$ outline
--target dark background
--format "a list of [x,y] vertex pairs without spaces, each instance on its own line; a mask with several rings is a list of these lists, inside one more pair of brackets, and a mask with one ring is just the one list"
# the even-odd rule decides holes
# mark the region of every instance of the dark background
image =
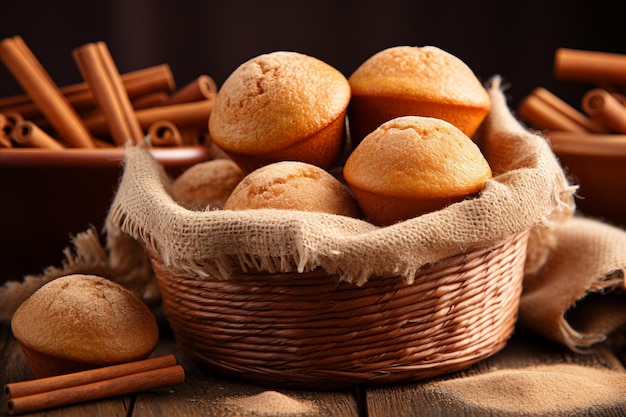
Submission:
[[[89,42],[105,41],[121,73],[165,63],[170,65],[179,88],[201,75],[210,75],[220,86],[237,66],[257,55],[278,50],[292,50],[316,57],[334,66],[348,76],[365,60],[380,50],[397,45],[437,46],[459,57],[484,81],[494,75],[503,76],[512,110],[534,87],[543,86],[576,107],[590,86],[556,80],[552,75],[554,54],[559,47],[620,53],[626,53],[626,1],[619,0],[610,5],[601,1],[468,1],[464,2],[392,0],[379,1],[262,1],[138,0],[68,1],[0,0],[0,39],[20,35],[59,86],[83,82],[70,51]],[[30,273],[39,273],[39,268],[59,264],[62,249],[69,245],[68,235],[84,231],[90,221],[97,227],[106,214],[118,175],[117,171],[59,169],[42,172],[28,168],[0,166],[0,217],[0,247],[0,282]],[[0,96],[23,94],[22,89],[4,65],[0,64]],[[7,213],[10,206],[27,207],[18,215]],[[62,195],[71,195],[72,199],[64,200]]]
[[[315,56],[334,66],[348,76],[369,56],[387,47],[401,45],[435,45],[459,57],[469,65],[482,81],[498,73],[508,85],[507,93],[513,107],[536,86],[543,86],[577,107],[588,86],[556,80],[552,75],[554,51],[560,47],[626,53],[626,2],[580,1],[475,1],[453,2],[440,0],[418,1],[403,0],[367,1],[224,1],[111,0],[97,1],[12,1],[2,0],[0,10],[0,34],[2,38],[20,34],[59,86],[83,81],[70,54],[72,49],[92,41],[106,41],[121,73],[163,63],[170,63],[178,88],[202,74],[211,75],[219,86],[237,66],[256,55],[277,50],[292,50]],[[0,65],[0,97],[23,92],[4,66]]]

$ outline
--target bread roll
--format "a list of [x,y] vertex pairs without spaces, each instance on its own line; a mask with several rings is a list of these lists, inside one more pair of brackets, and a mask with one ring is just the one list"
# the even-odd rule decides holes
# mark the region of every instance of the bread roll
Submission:
[[214,144],[220,148],[247,173],[261,166],[283,160],[297,160],[328,168],[338,159],[345,141],[345,117],[350,97],[350,87],[344,75],[331,66],[315,58],[295,52],[279,51],[258,56],[242,64],[229,76],[221,87],[209,120],[209,132]]
[[414,47],[410,46],[397,46],[380,51],[365,61],[350,75],[349,79],[352,95],[348,116],[352,141],[356,144],[383,123],[399,116],[414,115],[441,118],[455,125],[468,136],[472,136],[490,110],[490,99],[486,90],[471,69],[457,57],[443,50],[433,46]]
[[343,172],[345,179],[366,217],[376,225],[385,226],[443,208],[448,205],[476,195],[482,190],[485,181],[492,177],[491,168],[476,144],[466,135],[453,125],[441,119],[417,116],[405,116],[389,120],[363,139],[347,159]]
[[21,304],[12,317],[11,328],[27,359],[33,372],[37,378],[74,372],[147,358],[156,347],[158,340],[158,329],[156,320],[150,309],[138,298],[121,285],[99,276],[74,274],[55,279],[40,288]]
[[296,210],[327,213],[352,217],[358,217],[360,213],[353,197],[346,186],[328,172],[314,165],[296,161],[281,161],[259,168],[246,176],[233,191],[224,205],[224,209],[236,210],[255,209],[275,209]]
[[226,200],[232,191],[244,176],[243,172],[235,162],[229,159],[215,159],[195,164],[187,169],[172,182],[172,197],[180,204],[189,209],[194,210],[212,208],[221,209]]

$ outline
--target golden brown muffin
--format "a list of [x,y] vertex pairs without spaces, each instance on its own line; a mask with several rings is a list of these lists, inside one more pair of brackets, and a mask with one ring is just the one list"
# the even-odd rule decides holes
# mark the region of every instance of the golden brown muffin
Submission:
[[443,208],[448,205],[476,195],[483,187],[484,182],[493,176],[489,165],[477,145],[466,135],[453,125],[441,119],[416,116],[405,116],[388,121],[363,139],[348,158],[344,167],[344,177],[366,217],[374,224],[385,226]]
[[344,75],[323,61],[300,53],[284,51],[279,51],[255,57],[239,66],[226,80],[220,90],[209,120],[209,130],[212,141],[230,157],[247,173],[263,165],[283,160],[297,160],[328,168],[337,160],[345,142],[345,117],[350,97],[350,87]]
[[348,78],[352,93],[352,97],[348,112],[348,117],[352,141],[356,144],[364,137],[385,122],[399,116],[414,115],[441,118],[455,125],[468,136],[472,136],[490,110],[490,99],[486,90],[471,69],[461,60],[452,54],[433,46],[414,47],[410,46],[397,46],[380,51],[361,64]]
[[318,166],[298,161],[281,161],[261,167],[246,176],[233,191],[224,205],[224,209],[236,210],[255,209],[265,209],[269,208],[318,212],[354,217],[359,217],[359,211],[356,202],[346,186],[328,172]]
[[172,198],[185,207],[192,210],[212,208],[216,208],[221,209],[224,203],[232,191],[244,176],[243,172],[235,162],[229,159],[216,159],[198,163],[186,170],[172,182]]
[[44,285],[23,302],[13,315],[11,325],[13,334],[20,345],[34,373],[37,378],[74,372],[147,358],[155,348],[158,341],[158,329],[156,320],[150,309],[138,298],[121,285],[107,279],[92,275],[73,274],[58,278]]

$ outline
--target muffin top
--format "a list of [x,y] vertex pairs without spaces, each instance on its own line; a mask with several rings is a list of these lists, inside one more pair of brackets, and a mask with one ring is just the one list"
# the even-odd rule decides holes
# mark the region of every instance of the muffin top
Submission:
[[319,212],[354,217],[358,217],[359,213],[356,202],[345,185],[328,172],[314,165],[297,161],[280,161],[260,168],[250,173],[237,185],[224,205],[224,209],[240,210],[249,209],[280,209]]
[[405,116],[388,121],[363,139],[350,155],[345,164],[343,173],[348,185],[383,195],[410,198],[428,197],[439,198],[461,194],[470,194],[481,190],[485,181],[493,176],[488,163],[477,145],[467,136],[452,124],[441,119],[417,116]]
[[302,141],[323,129],[344,114],[350,99],[350,88],[346,77],[333,67],[318,59],[296,52],[278,51],[255,57],[239,66],[226,80],[220,90],[209,120],[209,131],[214,142],[222,149],[243,154],[273,152]]
[[353,95],[384,96],[389,96],[428,101],[438,101],[450,104],[460,104],[469,106],[490,107],[490,100],[487,92],[472,70],[459,58],[435,46],[398,46],[382,50],[365,61],[350,75],[349,80]]
[[123,286],[107,279],[92,275],[75,274],[58,278],[41,287],[20,305],[13,316],[11,324],[13,333],[17,340],[32,349],[52,356],[89,363],[102,363],[127,361],[149,354],[155,347],[158,341],[158,329],[154,315],[143,302]]
[[171,190],[173,199],[188,209],[197,210],[203,210],[209,208],[215,208],[220,209],[234,188],[244,176],[244,172],[231,159],[220,158],[197,163],[187,169],[173,181]]

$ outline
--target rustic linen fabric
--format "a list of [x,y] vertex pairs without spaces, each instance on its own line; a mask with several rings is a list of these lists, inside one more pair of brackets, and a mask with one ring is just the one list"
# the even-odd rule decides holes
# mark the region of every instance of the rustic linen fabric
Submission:
[[617,333],[621,332],[623,337],[626,321],[626,231],[593,219],[574,217],[557,228],[554,233],[556,243],[544,265],[535,273],[525,275],[524,284],[524,291],[521,297],[519,323],[524,326],[553,340],[566,345],[576,351],[582,351],[609,338],[615,343],[624,343]]

